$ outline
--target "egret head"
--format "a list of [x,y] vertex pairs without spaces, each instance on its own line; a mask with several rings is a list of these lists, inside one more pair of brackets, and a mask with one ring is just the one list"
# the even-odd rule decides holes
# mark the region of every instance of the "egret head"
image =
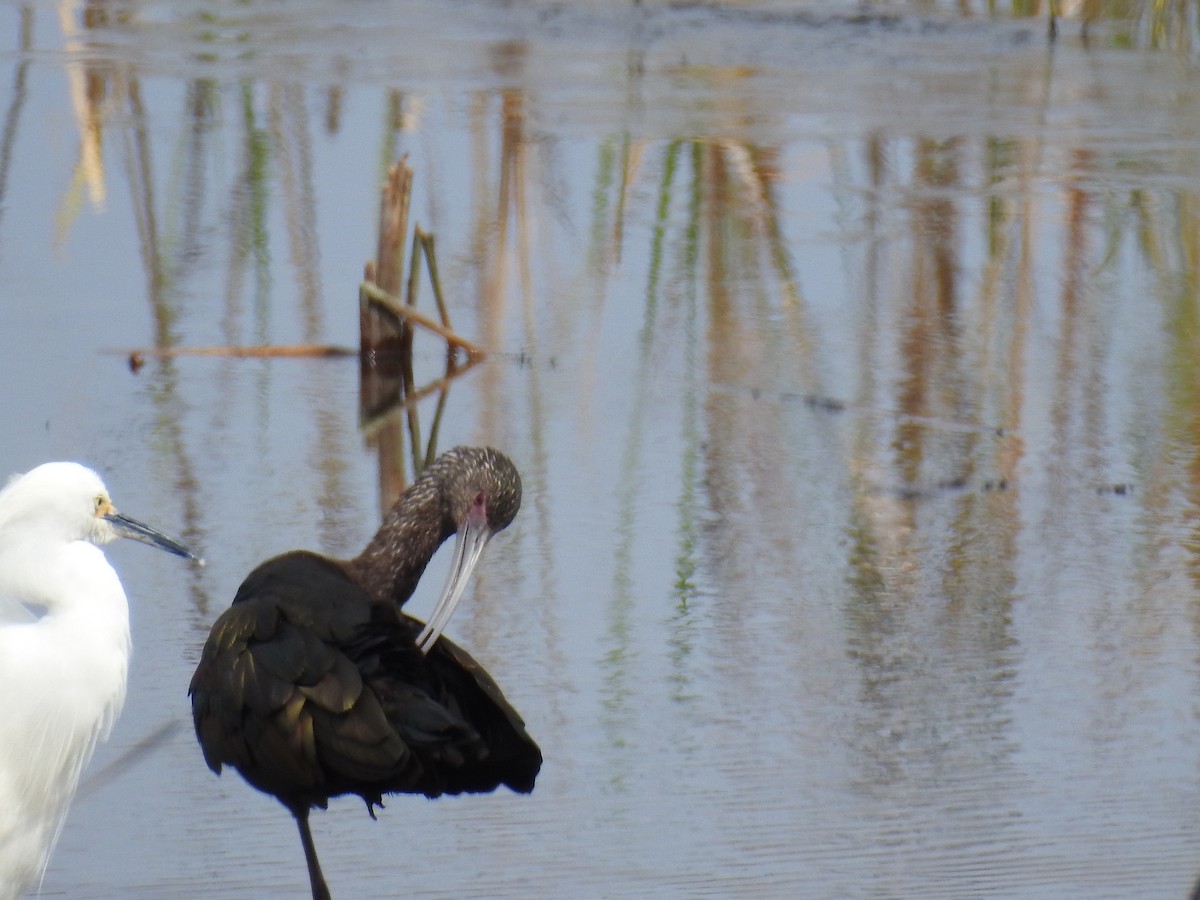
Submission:
[[98,544],[108,543],[118,537],[128,537],[191,559],[197,559],[185,547],[139,521],[117,513],[103,481],[93,470],[74,462],[54,462],[41,465],[22,475],[14,476],[0,493],[0,534],[22,531],[67,541],[86,540]]

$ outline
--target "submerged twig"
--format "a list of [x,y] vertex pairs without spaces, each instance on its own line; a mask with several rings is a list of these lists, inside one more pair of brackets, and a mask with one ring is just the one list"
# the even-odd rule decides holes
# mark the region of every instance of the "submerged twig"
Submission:
[[202,347],[170,346],[104,351],[110,353],[118,353],[129,358],[131,367],[138,368],[146,357],[163,359],[184,356],[253,357],[287,357],[336,358],[358,356],[358,351],[352,348],[321,344],[298,344],[293,345],[241,346],[208,346]]
[[142,757],[159,748],[180,726],[179,720],[173,719],[162,724],[95,773],[91,774],[80,786],[76,795],[77,800],[93,794],[121,775]]
[[454,346],[461,348],[474,360],[483,358],[486,354],[482,347],[462,337],[453,331],[403,303],[400,299],[382,290],[379,286],[365,280],[360,286],[361,294],[395,317],[420,326],[437,334]]

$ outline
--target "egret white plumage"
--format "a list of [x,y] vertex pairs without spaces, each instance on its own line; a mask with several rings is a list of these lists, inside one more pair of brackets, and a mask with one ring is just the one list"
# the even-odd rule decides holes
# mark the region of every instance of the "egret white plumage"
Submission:
[[11,480],[0,492],[0,898],[15,898],[41,880],[81,774],[98,741],[107,737],[123,705],[131,643],[127,599],[118,577],[97,545],[127,536],[194,560],[187,548],[137,520],[118,514],[99,475],[76,462],[47,463]]

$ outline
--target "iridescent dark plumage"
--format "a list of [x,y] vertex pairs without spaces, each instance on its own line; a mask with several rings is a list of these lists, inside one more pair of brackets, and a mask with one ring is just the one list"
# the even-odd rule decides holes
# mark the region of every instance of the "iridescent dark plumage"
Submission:
[[[233,765],[251,785],[278,798],[297,818],[315,899],[329,897],[307,826],[309,811],[337,795],[358,794],[373,814],[384,793],[450,794],[492,791],[504,784],[518,792],[531,792],[541,764],[541,753],[491,677],[465,651],[439,635],[487,539],[513,521],[520,504],[520,478],[511,462],[496,450],[459,447],[441,455],[399,499],[362,555],[343,562],[304,551],[289,552],[261,564],[244,580],[230,608],[215,622],[190,687],[196,732],[207,763],[218,775],[224,765]],[[450,580],[427,626],[400,612],[437,547],[457,531],[459,540]]]

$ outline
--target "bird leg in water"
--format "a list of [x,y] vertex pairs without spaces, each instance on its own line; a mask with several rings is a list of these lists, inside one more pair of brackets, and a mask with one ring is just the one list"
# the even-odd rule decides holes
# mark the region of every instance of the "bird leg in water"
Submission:
[[331,895],[323,876],[317,857],[314,843],[309,824],[310,808],[306,806],[302,809],[292,809],[293,814],[297,822],[306,860],[310,881],[313,900],[331,900]]

